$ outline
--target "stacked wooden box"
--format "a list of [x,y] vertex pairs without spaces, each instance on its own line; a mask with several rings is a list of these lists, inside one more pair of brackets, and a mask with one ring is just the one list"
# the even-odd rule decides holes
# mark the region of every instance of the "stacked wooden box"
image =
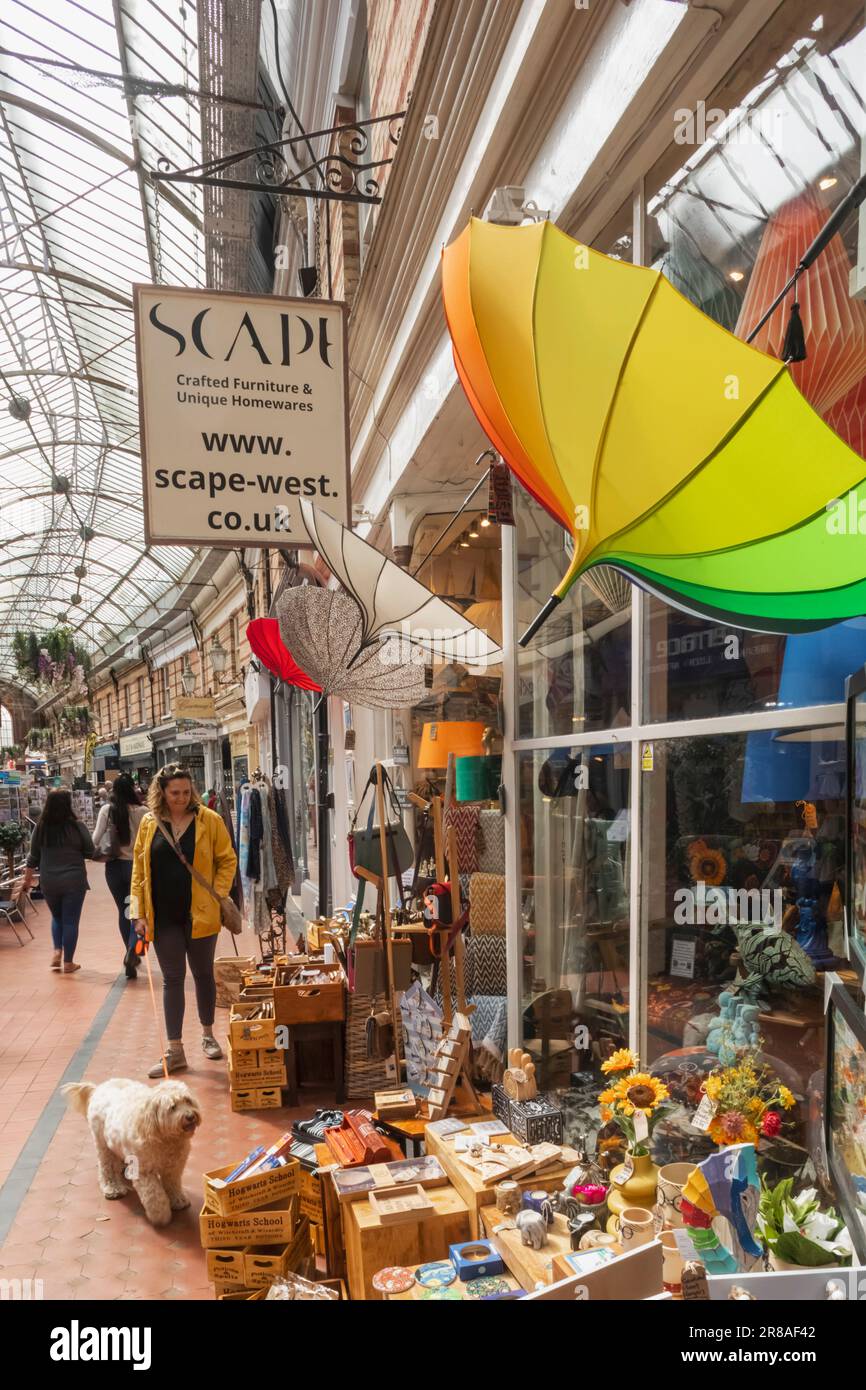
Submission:
[[[227,1046],[227,1061],[232,1109],[236,1111],[277,1108],[282,1105],[281,1089],[286,1083],[285,1050],[276,1047],[276,1029],[272,1000],[243,1000],[231,1009]],[[263,1010],[270,1013],[270,1017],[252,1017]]]
[[298,1270],[311,1253],[310,1227],[308,1219],[301,1214],[299,1200],[300,1164],[291,1158],[284,1166],[223,1184],[233,1166],[204,1174],[204,1203],[200,1215],[200,1241],[206,1252],[208,1279],[213,1283],[217,1297],[255,1290],[269,1284],[279,1275]]

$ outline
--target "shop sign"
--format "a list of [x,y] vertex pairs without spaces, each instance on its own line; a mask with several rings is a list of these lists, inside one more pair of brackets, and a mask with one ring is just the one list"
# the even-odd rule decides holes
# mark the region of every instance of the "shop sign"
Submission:
[[186,719],[199,721],[216,719],[216,714],[214,697],[210,696],[206,697],[183,696],[177,695],[174,700],[173,707],[173,713],[176,720]]
[[249,295],[139,284],[134,287],[146,539],[147,543],[222,546],[310,545],[299,507],[301,498],[313,502],[346,526],[351,525],[345,305],[329,301]]
[[153,750],[151,738],[148,733],[139,733],[132,735],[120,737],[119,745],[121,758],[142,754],[151,754]]
[[215,726],[209,726],[192,724],[184,728],[178,727],[175,737],[176,744],[197,743],[212,741],[217,737]]
[[97,744],[93,751],[93,758],[110,758],[118,756],[118,746],[113,743],[107,743],[103,744]]

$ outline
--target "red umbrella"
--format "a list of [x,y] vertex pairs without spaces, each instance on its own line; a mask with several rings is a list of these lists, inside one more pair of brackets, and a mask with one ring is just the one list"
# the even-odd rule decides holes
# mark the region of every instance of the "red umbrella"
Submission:
[[312,680],[296,663],[281,639],[278,620],[274,618],[260,618],[252,621],[247,625],[247,636],[251,649],[273,675],[277,676],[286,683],[305,690],[321,691],[322,687]]

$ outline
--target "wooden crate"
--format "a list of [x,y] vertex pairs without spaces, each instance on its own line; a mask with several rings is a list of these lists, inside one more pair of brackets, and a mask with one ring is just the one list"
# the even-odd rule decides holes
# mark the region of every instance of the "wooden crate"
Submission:
[[203,1206],[200,1213],[200,1236],[202,1247],[206,1249],[233,1247],[242,1244],[284,1244],[291,1240],[295,1232],[298,1218],[298,1196],[283,1199],[277,1204],[227,1216],[212,1212]]
[[279,981],[274,987],[274,1011],[276,1024],[289,1025],[306,1023],[342,1021],[345,1016],[345,978],[340,964],[322,965],[316,967],[318,971],[330,977],[330,983],[309,983],[296,981],[290,977],[300,975],[300,968],[290,967],[280,972]]
[[245,1263],[244,1258],[244,1247],[239,1246],[232,1248],[212,1249],[206,1251],[207,1279],[216,1284],[234,1284],[238,1286],[244,1286]]
[[299,1191],[301,1212],[313,1222],[321,1226],[324,1221],[324,1207],[321,1178],[317,1172],[308,1172],[302,1169],[300,1177],[300,1184]]
[[282,1093],[279,1085],[267,1087],[231,1088],[231,1109],[236,1112],[280,1108],[282,1104]]
[[231,1007],[228,1037],[234,1052],[274,1048],[276,1044],[276,1023],[274,1017],[253,1019],[249,1016],[257,1006],[253,1004],[239,1002]]
[[296,1194],[300,1186],[300,1165],[296,1159],[289,1159],[284,1166],[246,1177],[242,1176],[226,1186],[219,1185],[219,1180],[226,1178],[238,1165],[230,1165],[203,1174],[205,1208],[219,1215],[227,1216],[256,1209]]
[[265,1087],[276,1085],[286,1085],[286,1055],[284,1049],[276,1048],[270,1049],[266,1048],[234,1051],[229,1040],[227,1044],[227,1063],[230,1085],[234,1089]]
[[349,1288],[352,1299],[381,1301],[382,1297],[373,1287],[372,1280],[377,1270],[390,1265],[413,1265],[433,1260],[447,1260],[449,1245],[470,1239],[469,1212],[466,1204],[451,1185],[427,1191],[435,1210],[429,1219],[413,1224],[382,1225],[368,1199],[348,1204],[343,1210],[346,1254]]
[[309,1222],[301,1217],[292,1240],[281,1246],[267,1245],[248,1246],[244,1253],[245,1284],[249,1288],[257,1288],[270,1285],[274,1279],[290,1271],[298,1272],[304,1263],[312,1254],[312,1241]]

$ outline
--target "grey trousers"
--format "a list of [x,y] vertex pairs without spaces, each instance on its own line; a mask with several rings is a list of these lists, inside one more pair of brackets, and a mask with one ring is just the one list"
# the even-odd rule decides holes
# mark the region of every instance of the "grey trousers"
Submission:
[[154,931],[154,948],[164,981],[163,1000],[167,1040],[182,1038],[185,1003],[185,979],[187,958],[194,980],[199,1020],[204,1027],[212,1027],[215,1015],[216,987],[213,968],[218,932],[206,937],[193,938],[191,921],[185,926],[161,923],[157,920]]

